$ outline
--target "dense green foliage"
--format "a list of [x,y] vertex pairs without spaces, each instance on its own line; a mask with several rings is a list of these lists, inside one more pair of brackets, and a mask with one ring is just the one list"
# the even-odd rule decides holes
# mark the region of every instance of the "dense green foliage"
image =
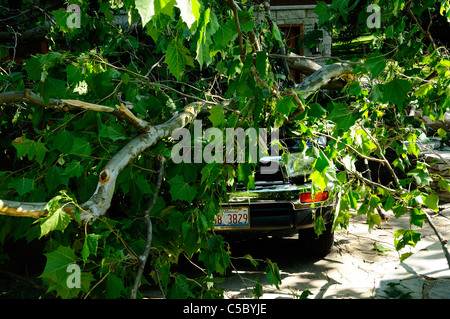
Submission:
[[[438,197],[430,186],[432,179],[438,179],[440,188],[450,189],[449,180],[431,175],[421,161],[413,161],[420,153],[415,141],[424,137],[429,130],[410,114],[411,106],[436,120],[450,108],[450,62],[447,49],[429,30],[427,23],[448,25],[449,1],[378,1],[381,11],[381,28],[367,27],[366,4],[360,1],[335,0],[330,7],[320,2],[315,11],[323,28],[331,32],[372,33],[373,39],[369,54],[352,59],[355,73],[342,78],[348,82],[342,90],[316,92],[303,101],[301,93],[294,91],[307,110],[290,120],[298,106],[293,96],[274,93],[270,88],[283,93],[295,89],[283,74],[279,59],[273,58],[282,44],[282,35],[269,19],[254,19],[256,11],[264,13],[262,5],[245,0],[237,12],[242,39],[236,25],[233,10],[223,1],[175,0],[73,1],[80,6],[80,28],[68,28],[66,6],[47,2],[32,7],[32,2],[23,0],[16,9],[0,13],[0,27],[7,31],[43,26],[47,29],[48,54],[32,55],[21,64],[5,59],[0,70],[0,92],[31,90],[41,95],[47,104],[51,98],[72,99],[114,107],[120,98],[132,104],[134,113],[152,125],[163,123],[189,103],[198,100],[217,102],[208,116],[203,118],[203,124],[220,128],[283,127],[285,136],[311,140],[313,136],[327,135],[330,143],[323,150],[312,146],[307,153],[316,158],[311,178],[316,191],[333,182],[337,206],[335,226],[348,226],[352,209],[365,216],[370,227],[381,224],[378,208],[392,209],[397,217],[409,212],[412,225],[423,226],[424,206],[437,211]],[[143,283],[161,287],[167,298],[223,298],[223,291],[215,285],[230,265],[230,250],[223,237],[210,231],[221,200],[226,199],[226,187],[241,182],[251,187],[254,174],[252,164],[212,163],[173,163],[169,158],[174,141],[165,139],[143,152],[120,173],[111,209],[91,225],[79,222],[80,204],[88,200],[96,188],[100,173],[109,159],[140,132],[109,113],[91,111],[60,112],[31,104],[0,104],[0,198],[24,202],[48,202],[49,215],[38,219],[0,216],[0,244],[18,238],[45,241],[46,265],[40,277],[49,291],[44,296],[108,298],[129,297],[138,264],[138,257],[145,247],[146,227],[142,215],[154,193],[158,167],[157,154],[168,158],[164,173],[165,180],[150,215],[153,222],[152,248]],[[391,161],[397,176],[371,183],[357,172],[357,159],[363,157],[383,159],[388,149],[393,151]],[[184,258],[195,259],[206,270],[199,278],[190,278],[175,266]],[[411,228],[397,232],[395,242],[397,250],[415,245],[421,235]],[[68,289],[66,266],[75,263],[81,266],[81,289]],[[4,19],[30,9],[34,19],[20,20],[18,27],[7,27]],[[281,282],[276,263],[266,260],[267,280],[276,286]],[[69,204],[78,206],[72,217],[61,208]],[[218,103],[225,99],[232,101],[226,110]],[[442,130],[435,133],[447,141],[447,132]],[[9,256],[0,253],[0,264],[7,262]],[[252,39],[254,33],[261,47],[257,50]],[[252,291],[256,297],[261,296],[260,285]],[[6,46],[0,46],[0,55],[6,56]],[[391,175],[384,164],[383,175]],[[353,21],[352,30],[348,30],[348,21]],[[120,15],[126,23],[117,24]],[[0,1],[1,6],[8,7],[7,1]],[[318,215],[318,233],[322,226]],[[15,46],[7,45],[12,53]]]

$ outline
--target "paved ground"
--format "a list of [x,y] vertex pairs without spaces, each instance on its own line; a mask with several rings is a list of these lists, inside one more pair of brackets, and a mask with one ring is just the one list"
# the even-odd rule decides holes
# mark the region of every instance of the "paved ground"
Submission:
[[[233,274],[222,284],[228,298],[250,298],[245,286],[250,290],[254,285],[252,278],[259,276],[265,292],[262,298],[293,298],[308,289],[312,294],[307,298],[349,298],[353,299],[407,297],[418,299],[450,299],[450,271],[441,246],[430,226],[426,222],[422,229],[416,228],[422,235],[421,240],[413,250],[415,254],[403,262],[399,262],[399,253],[394,250],[393,234],[397,229],[408,228],[409,223],[407,217],[396,219],[392,217],[380,227],[368,233],[368,227],[362,218],[355,219],[347,230],[338,231],[335,235],[335,244],[331,253],[326,258],[316,260],[304,257],[297,246],[297,237],[295,233],[278,238],[255,238],[240,242],[232,246],[232,256],[242,256],[248,253],[254,258],[264,259],[268,258],[278,264],[283,279],[279,290],[267,284],[262,271],[250,265],[248,261],[233,260],[238,272]],[[444,239],[450,240],[450,206],[437,214],[432,215],[432,220],[438,227]],[[391,250],[381,253],[372,248],[378,245]]]

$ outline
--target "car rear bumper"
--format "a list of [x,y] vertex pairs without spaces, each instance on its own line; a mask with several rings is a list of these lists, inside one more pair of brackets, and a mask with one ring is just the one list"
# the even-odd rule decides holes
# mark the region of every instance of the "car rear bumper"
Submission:
[[[262,231],[262,232],[278,230],[311,228],[314,227],[314,216],[320,216],[324,219],[325,223],[332,221],[334,209],[332,205],[295,209],[294,204],[285,202],[283,203],[276,202],[272,203],[254,203],[248,206],[250,217],[249,228],[245,231]],[[231,205],[222,205],[224,207],[242,206],[242,204]],[[219,229],[219,231],[233,231],[233,228],[228,228],[226,229]]]

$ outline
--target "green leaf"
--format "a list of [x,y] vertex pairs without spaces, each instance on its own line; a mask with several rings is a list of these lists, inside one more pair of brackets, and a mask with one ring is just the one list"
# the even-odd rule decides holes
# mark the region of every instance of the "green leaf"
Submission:
[[323,23],[329,21],[333,16],[333,14],[328,6],[326,2],[318,1],[320,2],[317,2],[314,12],[319,18],[319,23]]
[[39,81],[41,79],[42,65],[40,61],[39,60],[39,56],[34,56],[24,61],[24,64],[23,68],[27,71],[29,80]]
[[403,215],[407,213],[409,211],[406,208],[400,205],[399,205],[392,207],[392,210],[396,218],[398,218]]
[[369,228],[370,229],[371,229],[376,225],[380,227],[381,225],[381,219],[380,215],[369,212],[367,215],[367,220],[366,220],[368,224]]
[[62,31],[66,32],[70,29],[69,28],[67,24],[68,19],[71,14],[71,13],[66,11],[64,8],[60,8],[60,9],[51,12],[51,13],[53,16],[54,17],[56,26],[58,26]]
[[424,204],[430,209],[436,212],[438,211],[439,200],[439,196],[436,194],[431,194],[427,196],[422,196]]
[[68,176],[71,177],[79,177],[83,174],[84,170],[84,166],[82,166],[80,162],[76,160],[72,160],[69,164],[67,164],[63,174]]
[[180,10],[181,12],[181,16],[182,20],[186,23],[189,28],[193,25],[192,24],[198,20],[200,16],[200,3],[196,0],[176,0],[176,5]]
[[225,274],[230,262],[230,257],[228,253],[223,249],[224,242],[222,236],[214,236],[209,239],[207,249],[202,250],[199,256],[199,260],[203,262],[205,265],[208,275],[211,275],[213,271],[215,271],[223,276]]
[[226,49],[226,48],[230,42],[235,40],[236,39],[238,35],[237,34],[235,25],[233,20],[230,20],[225,23],[222,23],[221,25],[217,31],[214,35],[214,49],[218,50],[222,50]]
[[135,0],[135,6],[142,20],[142,27],[146,27],[145,26],[152,18],[155,14],[155,6],[154,4],[155,0]]
[[63,97],[65,92],[66,84],[66,82],[61,80],[49,77],[48,77],[42,82],[41,80],[40,90],[45,103],[48,105],[49,103],[49,99],[52,98]]
[[71,220],[70,216],[66,213],[64,211],[62,207],[59,207],[56,211],[50,210],[47,216],[42,218],[38,220],[40,225],[41,231],[40,238],[46,235],[50,232],[56,230],[64,231],[67,227]]
[[351,111],[348,106],[348,105],[341,103],[333,103],[333,109],[326,119],[328,119],[336,123],[337,129],[337,130],[342,131],[348,131],[348,130],[356,121],[356,117]]
[[103,124],[99,118],[98,120],[99,134],[101,137],[110,139],[113,141],[122,140],[127,139],[124,132],[123,133],[122,128],[119,124],[111,122],[106,125]]
[[72,248],[63,246],[59,246],[57,249],[49,253],[43,254],[47,257],[47,262],[43,272],[40,277],[43,278],[49,279],[56,282],[60,282],[63,284],[65,284],[67,276],[66,268],[70,265],[76,263],[75,253]]
[[356,196],[355,196],[353,191],[349,191],[348,194],[348,200],[351,208],[357,210],[358,206],[357,208],[357,201]]
[[244,33],[246,33],[254,29],[255,28],[255,24],[253,20],[253,17],[252,12],[248,11],[243,11],[239,10],[238,13],[239,22],[241,29]]
[[217,127],[224,123],[225,123],[225,116],[223,110],[223,109],[220,105],[216,105],[212,107],[209,113],[211,114],[208,117],[212,123],[214,127]]
[[70,83],[76,84],[84,80],[83,73],[82,75],[83,70],[81,66],[73,64],[69,64],[66,68],[65,70],[66,72],[67,82]]
[[269,283],[269,284],[273,285],[278,289],[280,289],[279,284],[281,284],[281,277],[279,269],[277,263],[274,263],[269,260],[268,259],[268,264],[265,269],[266,273],[266,277]]
[[73,154],[77,155],[78,154],[90,156],[92,151],[89,141],[84,139],[85,138],[77,138],[79,137],[75,138],[72,146],[68,154]]
[[316,216],[314,220],[314,229],[315,233],[319,236],[323,233],[324,230],[326,230],[325,222],[322,216],[318,215],[320,216]]
[[391,102],[397,105],[398,109],[401,110],[403,109],[403,101],[406,99],[407,95],[411,90],[411,84],[407,80],[395,79],[390,82],[386,83],[383,87],[383,97],[386,102]]
[[51,167],[50,167],[46,174],[44,179],[45,179],[46,186],[48,191],[51,192],[57,189],[58,187],[63,186],[68,186],[69,176],[65,175],[64,174],[64,169],[58,166],[53,166]]
[[433,181],[428,172],[420,170],[421,169],[414,169],[407,173],[408,176],[412,176],[415,180],[418,185],[421,186],[427,186]]
[[396,250],[398,251],[405,247],[407,245],[414,247],[420,239],[420,235],[421,234],[416,231],[407,229],[398,229],[394,234],[394,241]]
[[27,193],[32,191],[34,187],[34,180],[32,179],[22,177],[23,178],[13,181],[8,184],[8,187],[13,188],[18,192],[19,196],[22,196]]
[[81,291],[88,292],[90,287],[90,284],[94,279],[93,275],[85,272],[81,272],[80,277],[80,288],[72,287],[74,288],[69,288],[67,282],[71,273],[68,272],[69,266],[76,264],[76,259],[74,250],[71,247],[60,246],[55,250],[46,254],[47,262],[43,272],[39,277],[49,286],[48,291],[56,291],[57,295],[58,296],[64,299],[73,298],[77,297]]
[[209,22],[210,18],[210,14],[211,10],[209,8],[203,12],[201,21],[201,25],[199,26],[198,35],[196,54],[196,58],[200,65],[201,70],[204,62],[208,64],[209,58],[209,46],[211,42],[209,33],[207,34],[208,29],[207,26]]
[[426,84],[421,85],[414,93],[415,96],[420,97],[425,96],[433,87],[434,86],[430,83],[426,83]]
[[122,279],[117,276],[114,274],[109,274],[107,279],[106,282],[106,298],[109,299],[117,299],[121,297],[121,293],[126,291]]
[[446,179],[442,177],[441,178],[438,183],[438,186],[442,189],[446,190],[446,191],[450,192],[450,182]]
[[371,250],[374,250],[382,254],[385,254],[383,253],[388,252],[392,250],[387,248],[386,248],[381,245],[377,245]]
[[421,209],[415,207],[411,212],[410,217],[410,223],[417,226],[421,227],[423,226],[423,222],[426,218],[425,215]]
[[383,207],[383,209],[387,211],[391,209],[395,204],[395,200],[392,195],[389,195],[389,196],[386,201]]
[[383,56],[379,57],[370,56],[365,62],[365,65],[367,68],[371,73],[371,78],[373,79],[379,75],[384,69],[386,66],[386,60]]
[[276,111],[280,113],[286,117],[288,117],[290,113],[298,107],[294,100],[293,96],[289,95],[283,97],[277,101]]
[[169,291],[166,296],[169,299],[185,299],[190,298],[188,297],[194,298],[194,296],[191,291],[188,284],[186,276],[181,274],[176,276],[176,278],[174,283]]
[[318,186],[322,192],[325,188],[326,188],[327,184],[323,176],[323,174],[316,170],[310,175],[310,178],[314,184]]
[[41,166],[45,156],[48,150],[45,146],[45,144],[40,142],[36,142],[32,140],[28,140],[27,138],[23,137],[18,137],[11,143],[17,150],[17,157],[19,158],[27,154],[29,160],[35,159]]
[[441,128],[438,128],[437,132],[439,136],[445,139],[447,139],[447,132]]
[[197,187],[193,186],[191,186],[184,181],[183,177],[179,176],[174,177],[167,181],[170,185],[170,191],[173,200],[184,200],[190,203],[195,197],[197,193]]
[[189,55],[189,51],[183,44],[179,38],[174,38],[169,44],[167,48],[165,60],[164,62],[168,65],[169,71],[179,80],[180,80],[187,66],[194,66],[193,60]]
[[97,255],[98,241],[102,236],[101,235],[93,234],[87,234],[85,238],[81,254],[82,254],[83,262],[86,263],[87,259],[90,255],[94,255],[95,256]]

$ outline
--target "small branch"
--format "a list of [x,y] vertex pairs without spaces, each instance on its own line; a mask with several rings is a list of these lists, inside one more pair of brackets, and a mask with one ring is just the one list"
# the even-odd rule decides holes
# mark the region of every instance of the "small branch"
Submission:
[[357,150],[353,147],[330,135],[319,132],[313,131],[312,133],[316,135],[317,135],[329,138],[334,140],[338,143],[342,144],[343,145],[352,151],[360,157],[364,159],[370,160],[375,162],[384,163],[384,160],[368,156],[364,155]]
[[443,251],[448,263],[450,269],[450,254],[447,248],[447,240],[445,240],[439,232],[436,227],[432,221],[430,216],[424,211],[422,209],[422,211],[424,214],[431,227],[435,233],[439,240],[441,244]]
[[153,195],[152,200],[144,214],[144,218],[147,225],[147,236],[146,245],[143,254],[139,258],[140,262],[138,271],[135,280],[131,293],[131,299],[136,299],[136,295],[140,285],[142,275],[150,252],[152,240],[152,224],[151,220],[149,216],[156,202],[157,197],[161,186],[162,180],[164,174],[164,170],[165,158],[159,155],[160,165],[157,181],[155,193]]
[[120,105],[116,105],[117,108],[121,113],[126,118],[128,123],[133,123],[132,125],[138,128],[142,132],[148,131],[150,125],[148,122],[141,119],[135,116],[128,108],[123,105],[123,103],[118,104]]
[[412,11],[409,5],[406,9],[408,13],[413,19],[420,30],[424,35],[426,37],[427,37],[430,42],[433,49],[434,50],[436,50],[436,45],[429,32],[429,27],[430,29],[432,19],[431,19],[426,32],[423,28],[417,18]]
[[226,0],[226,2],[233,12],[234,18],[235,23],[238,35],[240,52],[240,58],[243,63],[245,60],[245,50],[244,46],[242,30],[241,29],[238,14],[238,9],[234,0]]
[[401,188],[398,177],[397,176],[395,172],[391,166],[389,162],[385,157],[380,145],[376,139],[372,136],[362,124],[360,124],[360,126],[375,144],[384,162],[384,165],[386,165],[395,181],[397,187]]
[[372,181],[364,177],[360,174],[357,172],[350,171],[345,165],[345,164],[338,160],[335,160],[340,164],[341,164],[344,169],[349,173],[354,176],[361,181],[367,184],[368,185],[375,187],[379,187],[379,188],[383,189],[392,194],[397,194],[402,192],[397,191],[399,190],[392,189],[383,185]]
[[[286,74],[286,77],[293,81],[289,68],[288,61],[284,57],[286,53],[286,49],[284,45],[285,44],[281,44],[279,49],[280,55],[281,66]],[[267,19],[269,26],[271,29],[275,27],[275,22],[272,17],[270,10],[270,2],[268,1],[264,1],[264,7],[265,15]]]

